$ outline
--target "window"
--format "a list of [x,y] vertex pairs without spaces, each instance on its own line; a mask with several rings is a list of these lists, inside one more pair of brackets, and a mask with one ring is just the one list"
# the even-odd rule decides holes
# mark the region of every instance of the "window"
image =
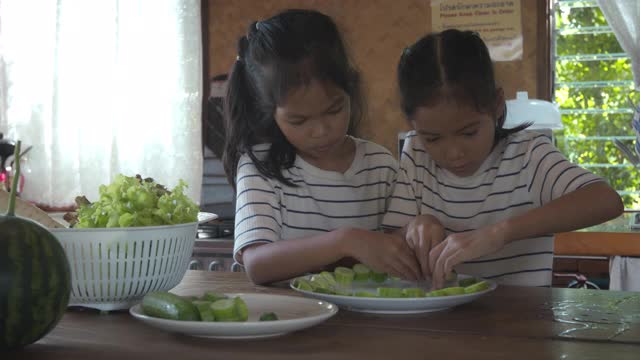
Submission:
[[559,104],[565,129],[557,134],[559,149],[573,162],[608,180],[612,187],[617,190],[622,197],[626,208],[640,208],[640,172],[623,154],[616,146],[614,141],[619,140],[633,151],[635,144],[635,137],[631,122],[633,110],[629,97],[638,105],[640,98],[633,90],[633,78],[630,59],[622,49],[595,0],[588,1],[559,0],[554,3],[554,30],[553,34],[554,52],[554,101]]

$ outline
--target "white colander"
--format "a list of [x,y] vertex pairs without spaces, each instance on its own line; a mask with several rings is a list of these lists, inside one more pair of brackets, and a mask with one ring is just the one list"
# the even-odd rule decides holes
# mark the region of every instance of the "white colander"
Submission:
[[103,228],[81,229],[65,228],[49,229],[60,242],[68,258],[71,270],[71,290],[69,306],[82,306],[105,311],[127,309],[141,300],[146,293],[153,291],[165,291],[174,287],[182,280],[190,261],[197,232],[197,225],[217,218],[215,214],[199,213],[197,222],[175,225],[122,228]]

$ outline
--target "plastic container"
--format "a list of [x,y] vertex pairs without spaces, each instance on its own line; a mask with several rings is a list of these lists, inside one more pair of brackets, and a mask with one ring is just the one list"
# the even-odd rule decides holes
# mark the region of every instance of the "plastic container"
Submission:
[[507,107],[507,113],[504,128],[513,128],[521,124],[529,122],[534,124],[527,129],[535,130],[536,129],[548,129],[555,130],[562,129],[563,127],[559,110],[558,105],[547,101],[535,99],[529,99],[527,92],[518,91],[515,99],[506,101]]
[[127,309],[140,301],[145,294],[152,291],[165,291],[174,287],[181,281],[185,274],[192,255],[198,224],[215,219],[217,215],[206,213],[199,213],[199,222],[173,225],[121,228],[105,228],[75,229],[71,228],[49,229],[61,243],[69,261],[71,270],[71,290],[69,306],[82,306],[105,311]]

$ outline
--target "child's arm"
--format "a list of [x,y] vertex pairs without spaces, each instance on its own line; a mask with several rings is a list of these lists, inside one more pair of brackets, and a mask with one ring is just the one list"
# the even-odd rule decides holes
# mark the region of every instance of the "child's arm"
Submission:
[[417,164],[426,163],[424,156],[425,152],[413,131],[407,134],[401,156],[400,167],[388,202],[387,209],[382,226],[386,231],[405,238],[408,245],[414,252],[420,266],[421,278],[429,278],[431,274],[429,263],[429,251],[437,244],[444,240],[445,234],[444,228],[435,216],[420,213],[422,198],[422,186],[415,186],[423,183],[423,179],[418,177],[416,169]]
[[430,252],[430,262],[433,266],[434,282],[436,286],[441,285],[445,274],[454,266],[464,261],[493,253],[512,241],[560,232],[570,231],[600,223],[620,215],[624,209],[621,200],[615,191],[595,175],[569,162],[550,142],[546,137],[538,136],[529,143],[522,174],[527,179],[530,199],[537,207],[522,214],[511,217],[494,224],[490,224],[474,231],[450,235]]
[[401,237],[379,232],[374,232],[361,229],[339,229],[333,231],[301,239],[279,240],[272,243],[255,245],[245,248],[237,258],[244,264],[250,279],[257,284],[263,284],[290,278],[308,272],[318,270],[328,264],[334,263],[343,258],[352,257],[379,271],[383,271],[399,277],[415,280],[419,278],[419,267],[412,251]]
[[600,223],[619,216],[623,211],[623,205],[617,193],[604,182],[599,182],[590,184],[554,200],[541,207],[533,209],[525,213],[479,229],[475,231],[453,234],[448,237],[431,251],[430,256],[435,288],[442,287],[445,275],[456,265],[468,260],[473,259],[496,252],[509,242],[527,238],[531,238],[554,233],[570,231]]

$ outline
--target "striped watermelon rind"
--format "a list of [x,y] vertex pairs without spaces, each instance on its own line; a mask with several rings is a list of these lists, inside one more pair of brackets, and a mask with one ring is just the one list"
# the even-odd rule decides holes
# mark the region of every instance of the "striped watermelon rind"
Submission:
[[62,247],[58,241],[48,230],[36,223],[27,219],[11,216],[0,216],[0,349],[11,349],[20,348],[35,342],[52,330],[63,316],[69,301],[71,278],[69,263]]

